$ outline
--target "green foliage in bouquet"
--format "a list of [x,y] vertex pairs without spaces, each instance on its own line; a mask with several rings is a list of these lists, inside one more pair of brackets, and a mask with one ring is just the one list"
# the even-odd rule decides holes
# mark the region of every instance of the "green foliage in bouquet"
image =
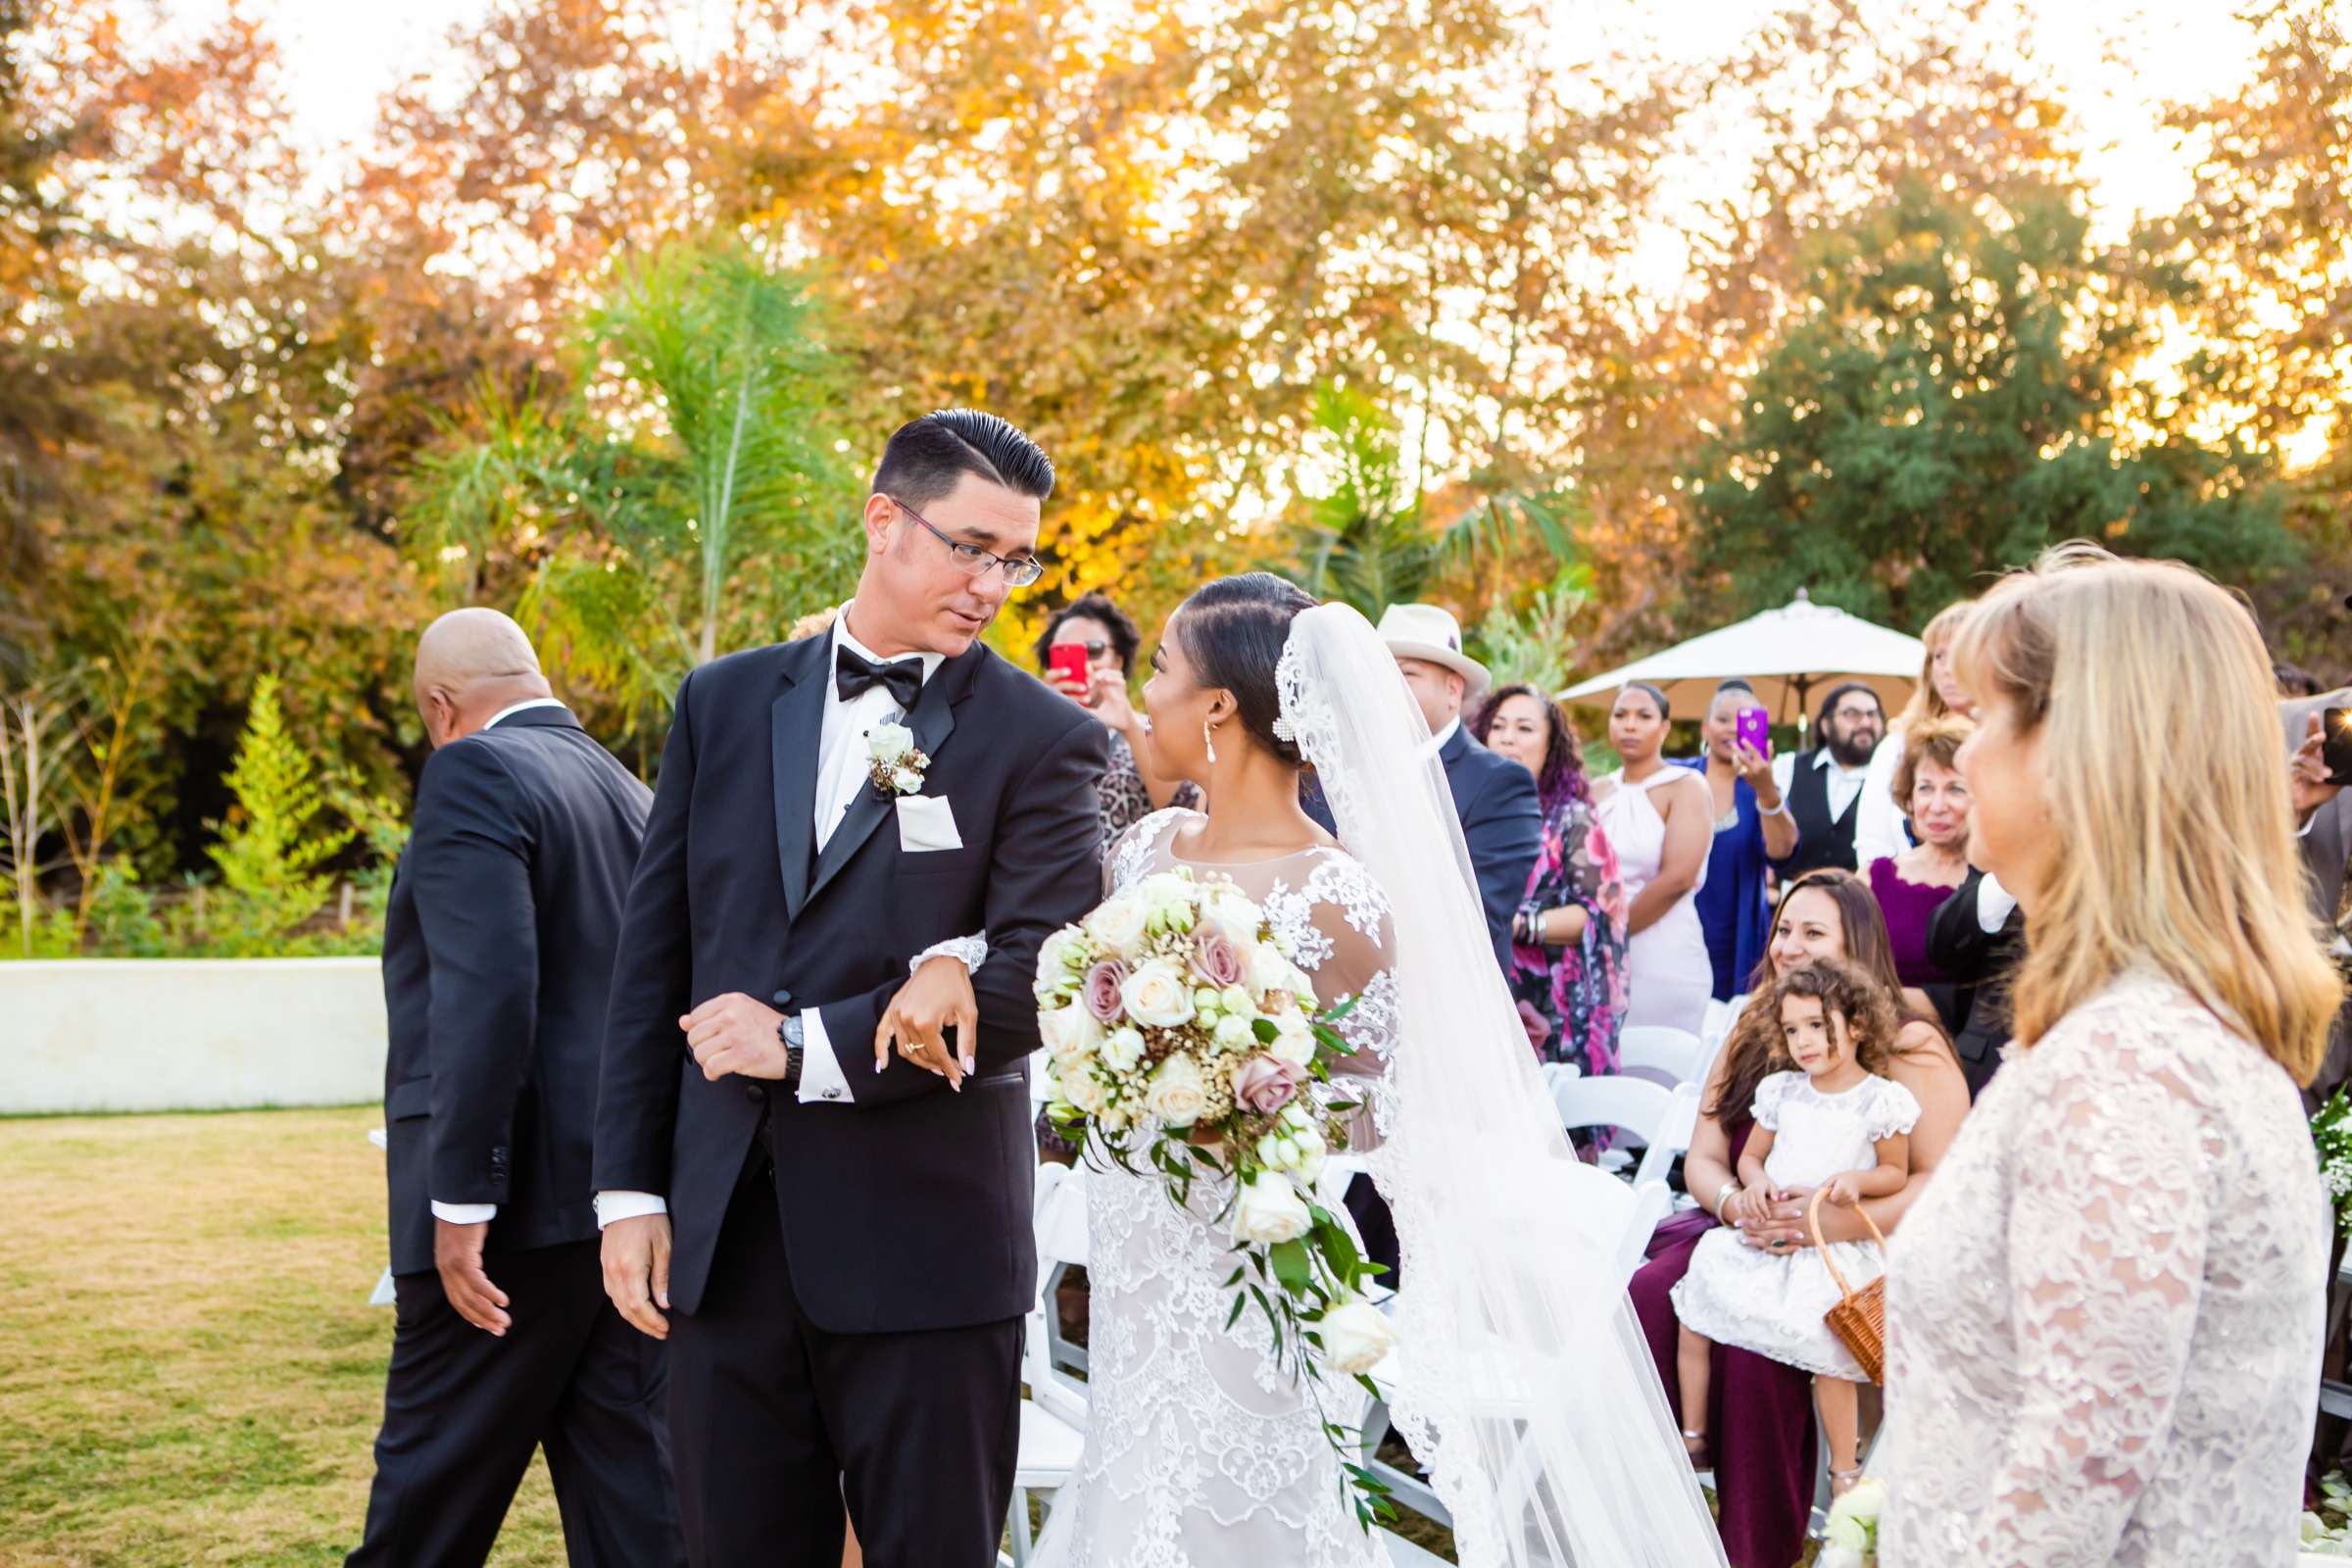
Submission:
[[2312,1117],[2311,1128],[2317,1150],[2323,1182],[2342,1233],[2352,1236],[2352,1102],[2340,1086]]

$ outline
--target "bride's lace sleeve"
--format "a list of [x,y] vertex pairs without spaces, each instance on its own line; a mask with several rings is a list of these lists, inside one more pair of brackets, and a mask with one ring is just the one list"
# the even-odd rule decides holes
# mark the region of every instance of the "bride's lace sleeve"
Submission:
[[2199,1307],[2209,1219],[2206,1173],[2221,1151],[2210,1149],[2194,1095],[2161,1048],[2141,1054],[2129,1038],[2083,1042],[2081,1066],[2021,1119],[2016,1147],[2033,1152],[2033,1166],[2013,1187],[2006,1232],[2019,1398],[1982,1517],[1974,1562],[2062,1568],[2107,1563],[2164,1450]]
[[1322,856],[1301,890],[1278,889],[1266,902],[1269,920],[1294,949],[1293,958],[1313,980],[1320,1004],[1327,1009],[1349,1004],[1336,1028],[1354,1054],[1334,1065],[1329,1095],[1366,1107],[1349,1118],[1350,1149],[1360,1151],[1376,1145],[1392,1124],[1392,1060],[1399,1033],[1397,986],[1393,968],[1395,943],[1389,904],[1384,892],[1358,862],[1337,852]]

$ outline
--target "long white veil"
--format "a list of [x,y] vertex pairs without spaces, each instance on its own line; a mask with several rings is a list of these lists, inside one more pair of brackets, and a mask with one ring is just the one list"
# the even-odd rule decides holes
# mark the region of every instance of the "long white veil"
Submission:
[[1391,903],[1401,1023],[1383,1141],[1370,1156],[1374,1178],[1395,1212],[1403,1260],[1396,1315],[1401,1346],[1393,1401],[1398,1424],[1452,1515],[1460,1561],[1483,1568],[1692,1568],[1725,1564],[1723,1548],[1678,1435],[1625,1288],[1624,1237],[1597,1216],[1622,1214],[1622,1200],[1591,1184],[1616,1181],[1573,1157],[1494,958],[1462,834],[1427,725],[1372,626],[1350,607],[1329,604],[1295,618],[1281,662],[1282,727],[1315,768],[1344,845],[1381,883]]

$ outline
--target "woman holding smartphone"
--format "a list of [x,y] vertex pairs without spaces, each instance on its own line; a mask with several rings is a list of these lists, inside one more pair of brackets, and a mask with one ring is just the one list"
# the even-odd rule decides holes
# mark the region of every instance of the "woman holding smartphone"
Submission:
[[1108,597],[1098,592],[1085,595],[1052,613],[1036,646],[1037,664],[1046,683],[1089,710],[1111,730],[1108,766],[1101,783],[1101,850],[1104,855],[1123,831],[1150,812],[1172,805],[1201,809],[1202,794],[1191,781],[1160,777],[1147,770],[1141,759],[1152,755],[1144,740],[1144,722],[1130,699],[1129,684],[1132,662],[1140,647],[1140,634],[1133,620]]
[[1766,861],[1785,858],[1795,850],[1798,836],[1764,747],[1752,744],[1762,726],[1751,718],[1745,738],[1741,734],[1741,712],[1764,715],[1751,685],[1734,678],[1718,686],[1702,723],[1703,755],[1677,763],[1704,774],[1714,811],[1706,874],[1694,900],[1711,965],[1713,1001],[1727,1002],[1748,990],[1767,943]]

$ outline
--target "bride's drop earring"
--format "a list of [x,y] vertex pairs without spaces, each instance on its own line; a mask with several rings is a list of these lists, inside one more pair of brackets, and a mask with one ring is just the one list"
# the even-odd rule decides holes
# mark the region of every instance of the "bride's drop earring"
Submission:
[[1213,765],[1217,760],[1213,738],[1214,723],[1204,721],[1203,731],[1208,762]]

